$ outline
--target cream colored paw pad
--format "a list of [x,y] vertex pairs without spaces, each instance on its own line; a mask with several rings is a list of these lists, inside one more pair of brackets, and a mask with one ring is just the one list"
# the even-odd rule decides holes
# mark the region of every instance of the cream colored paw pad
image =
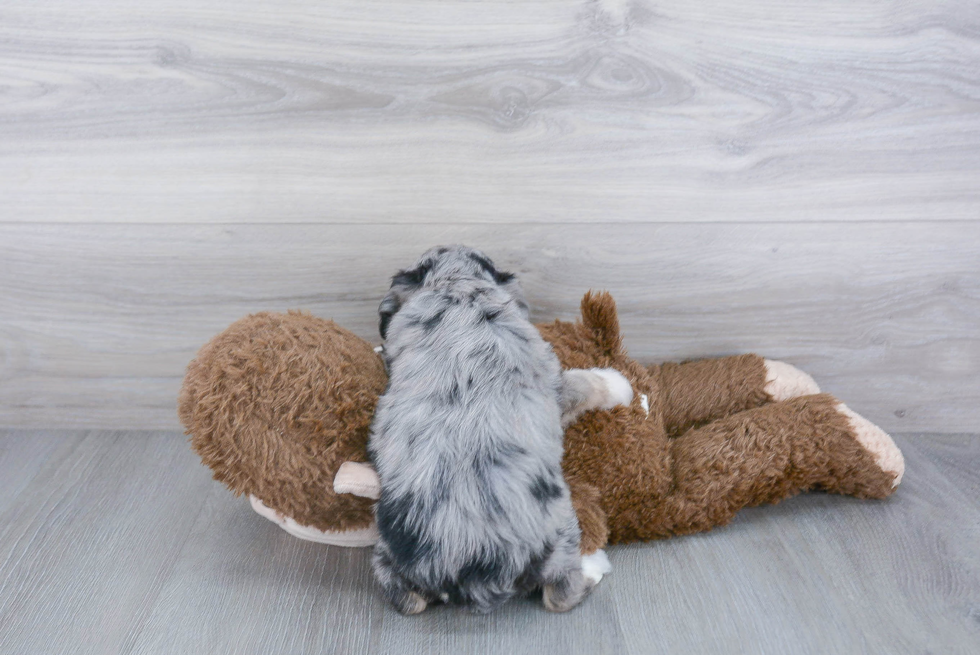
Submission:
[[853,411],[841,402],[836,406],[836,410],[847,417],[852,430],[861,444],[873,457],[877,465],[884,471],[894,475],[893,488],[898,486],[904,474],[905,467],[903,455],[890,436],[880,428]]
[[812,377],[795,367],[784,362],[765,359],[766,379],[764,391],[770,395],[774,401],[782,401],[802,396],[820,393],[820,389]]

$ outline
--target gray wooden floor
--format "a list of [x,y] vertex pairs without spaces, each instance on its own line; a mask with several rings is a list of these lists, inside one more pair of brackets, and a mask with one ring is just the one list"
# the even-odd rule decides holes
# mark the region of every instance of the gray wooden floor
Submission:
[[614,570],[582,607],[564,616],[551,615],[533,600],[515,602],[487,617],[439,606],[414,619],[401,617],[380,601],[368,568],[369,550],[321,546],[296,540],[263,519],[210,478],[179,433],[120,431],[0,431],[0,653],[40,655],[46,653],[373,653],[683,653],[977,653],[980,642],[980,443],[978,435],[904,435],[897,439],[906,456],[909,471],[897,495],[882,503],[816,494],[799,497],[777,506],[746,510],[732,525],[704,535],[609,549]]

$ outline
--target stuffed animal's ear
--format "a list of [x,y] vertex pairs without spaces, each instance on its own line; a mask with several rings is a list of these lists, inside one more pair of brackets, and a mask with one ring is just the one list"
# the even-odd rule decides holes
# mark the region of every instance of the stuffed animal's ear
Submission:
[[347,461],[340,466],[334,480],[334,492],[338,494],[348,493],[377,500],[380,496],[380,480],[373,467],[369,464]]
[[620,353],[622,346],[622,342],[618,317],[615,301],[608,292],[595,292],[590,290],[583,298],[581,304],[581,311],[583,323],[594,335],[599,346],[607,355],[614,356]]

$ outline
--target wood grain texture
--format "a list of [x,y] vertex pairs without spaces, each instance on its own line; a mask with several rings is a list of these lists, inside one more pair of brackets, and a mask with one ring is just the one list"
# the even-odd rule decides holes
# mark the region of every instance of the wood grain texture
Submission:
[[52,456],[57,457],[58,448],[73,448],[75,440],[62,434],[46,431],[34,430],[7,434],[0,441],[0,515],[16,503],[19,495]]
[[[0,653],[100,653],[123,652],[154,602],[206,497],[215,490],[183,439],[173,433],[145,433],[135,434],[90,432],[59,435],[64,442],[0,516]],[[2,441],[17,443],[26,435],[5,433]],[[27,435],[30,443],[44,443],[34,435]]]
[[450,3],[428,0],[339,0],[327,3],[259,0],[189,1],[18,0],[0,6],[0,220],[11,222],[237,223],[250,222],[593,222],[978,220],[980,213],[980,5],[974,2],[728,1],[568,0],[528,3],[521,0]]
[[360,653],[497,653],[638,654],[691,652],[780,654],[933,652],[953,655],[974,653],[980,633],[980,499],[971,491],[978,483],[980,434],[898,436],[908,467],[902,486],[892,498],[880,502],[814,494],[742,512],[730,526],[697,536],[612,548],[608,553],[615,569],[580,607],[566,615],[549,615],[535,598],[513,602],[489,616],[472,616],[454,608],[436,607],[415,618],[401,617],[382,602],[369,571],[370,549],[347,549],[300,542],[257,515],[208,476],[177,432],[0,432],[0,452],[19,451],[16,461],[0,456],[0,473],[9,473],[18,462],[47,459],[18,494],[16,505],[0,509],[0,652],[37,654]]
[[[980,631],[980,562],[975,545],[980,534],[980,500],[946,478],[934,462],[953,453],[971,470],[974,486],[977,478],[976,435],[912,435],[897,440],[906,457],[907,473],[898,492],[889,501],[871,506],[858,500],[813,494],[778,505],[745,510],[730,527],[707,534],[650,545],[637,545],[616,552],[615,564],[636,573],[617,580],[620,620],[636,627],[629,632],[632,652],[877,653],[974,652]],[[654,617],[670,617],[671,627],[665,631]],[[654,551],[660,578],[649,572]]]
[[300,308],[334,320],[377,343],[376,309],[391,274],[436,242],[463,242],[485,249],[500,265],[519,272],[537,320],[576,319],[581,295],[590,288],[609,289],[618,301],[628,349],[643,362],[754,352],[797,364],[860,413],[889,430],[928,429],[938,432],[968,431],[980,422],[980,223],[939,223],[810,225],[520,225],[418,226],[294,225],[264,226],[0,225],[0,426],[177,427],[175,400],[184,368],[201,345],[236,319],[255,311]]
[[755,351],[803,366],[826,387],[889,430],[974,431],[980,418],[980,264],[980,3],[884,2],[574,0],[524,1],[340,0],[333,2],[16,0],[0,5],[0,426],[175,428],[174,400],[183,367],[201,344],[237,317],[264,309],[308,308],[373,338],[374,311],[387,276],[433,242],[464,241],[483,247],[524,275],[539,319],[571,318],[583,289],[609,287],[620,299],[631,352],[655,360]]

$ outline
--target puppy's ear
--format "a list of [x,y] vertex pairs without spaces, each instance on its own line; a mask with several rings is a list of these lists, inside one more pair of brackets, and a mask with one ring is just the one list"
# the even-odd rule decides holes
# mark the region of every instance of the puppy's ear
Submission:
[[490,259],[478,253],[472,253],[468,256],[474,261],[487,273],[493,278],[494,282],[512,298],[523,314],[528,319],[529,311],[523,290],[516,276],[512,273],[498,270]]
[[393,288],[387,294],[379,306],[379,329],[382,340],[387,338],[388,327],[393,316],[400,309],[401,303],[398,295]]
[[487,273],[492,276],[493,280],[497,285],[504,286],[513,281],[515,278],[514,274],[507,272],[497,270],[492,261],[483,255],[473,251],[469,256],[475,262]]
[[504,282],[497,282],[501,289],[505,290],[510,297],[519,309],[525,318],[529,318],[529,309],[523,289],[517,277],[512,274],[507,273],[507,277]]
[[495,283],[501,286],[506,286],[516,280],[515,274],[505,271],[501,271],[494,269],[493,271],[493,275]]
[[391,287],[379,307],[379,314],[380,318],[379,329],[382,339],[386,339],[389,325],[392,317],[399,311],[405,299],[421,287],[426,276],[432,267],[432,262],[427,261],[410,270],[402,270],[392,277]]

